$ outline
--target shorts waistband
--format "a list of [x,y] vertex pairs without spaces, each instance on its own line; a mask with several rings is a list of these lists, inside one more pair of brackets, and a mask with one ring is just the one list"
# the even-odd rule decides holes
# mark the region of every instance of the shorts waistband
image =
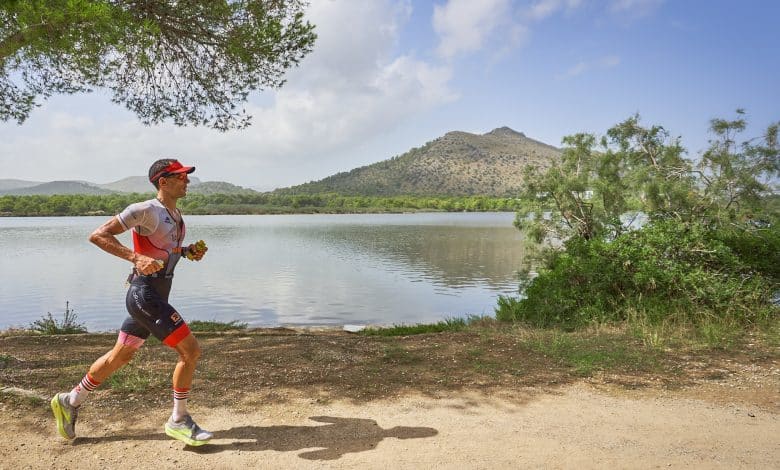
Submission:
[[141,274],[134,268],[132,274],[133,278],[141,278],[164,279],[173,279],[173,274],[167,274],[163,271],[159,271],[155,273],[147,275]]

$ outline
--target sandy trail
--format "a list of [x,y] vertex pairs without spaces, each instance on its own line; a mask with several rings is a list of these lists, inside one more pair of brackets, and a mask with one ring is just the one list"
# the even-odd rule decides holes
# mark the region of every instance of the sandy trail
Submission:
[[0,468],[227,468],[404,468],[483,469],[508,468],[780,468],[780,400],[754,404],[742,401],[733,403],[694,398],[708,393],[688,390],[685,394],[660,391],[608,391],[581,382],[555,391],[507,391],[500,397],[487,397],[476,394],[457,394],[444,398],[409,396],[357,405],[345,401],[320,404],[313,400],[294,399],[281,404],[258,405],[249,413],[192,407],[193,414],[204,428],[214,431],[215,437],[209,445],[194,449],[168,438],[162,431],[166,410],[140,417],[133,426],[112,422],[94,409],[84,408],[77,430],[80,436],[72,445],[56,436],[52,420],[42,413],[32,417],[14,411],[3,413],[0,447]]

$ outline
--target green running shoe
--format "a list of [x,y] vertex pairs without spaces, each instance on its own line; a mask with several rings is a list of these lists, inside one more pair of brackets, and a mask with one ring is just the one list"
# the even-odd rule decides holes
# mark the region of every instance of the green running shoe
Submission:
[[206,444],[213,436],[213,434],[200,428],[193,420],[190,415],[186,415],[182,421],[175,422],[170,419],[165,423],[165,432],[168,436],[181,441],[190,446],[200,446]]
[[61,436],[66,439],[73,439],[76,437],[75,430],[75,426],[78,415],[78,407],[75,407],[70,404],[68,393],[57,393],[52,399],[50,403],[56,422],[58,431]]

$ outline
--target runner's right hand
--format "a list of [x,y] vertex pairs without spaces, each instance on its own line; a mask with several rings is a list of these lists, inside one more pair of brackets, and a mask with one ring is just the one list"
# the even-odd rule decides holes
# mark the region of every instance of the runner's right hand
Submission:
[[164,263],[159,262],[162,260],[157,260],[153,258],[143,255],[137,253],[136,259],[134,264],[136,268],[139,273],[145,275],[149,275],[154,273],[160,270],[164,267]]

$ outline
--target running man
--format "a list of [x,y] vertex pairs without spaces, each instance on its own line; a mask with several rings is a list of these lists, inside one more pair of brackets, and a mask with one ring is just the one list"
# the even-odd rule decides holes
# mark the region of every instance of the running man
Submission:
[[[157,198],[133,204],[90,234],[89,240],[105,251],[132,263],[133,270],[129,278],[130,284],[126,298],[126,305],[129,315],[121,326],[116,344],[112,349],[93,363],[88,372],[70,393],[58,393],[52,398],[51,403],[59,434],[67,439],[75,439],[75,427],[79,408],[89,393],[94,390],[113,373],[129,362],[150,334],[178,352],[180,358],[173,372],[173,413],[164,428],[167,435],[193,446],[206,444],[213,435],[198,426],[187,412],[187,405],[196,364],[201,352],[199,345],[181,315],[168,302],[175,267],[181,256],[200,261],[207,250],[202,242],[182,247],[186,228],[176,202],[187,194],[188,175],[194,171],[195,167],[185,166],[173,159],[162,159],[155,162],[149,170],[149,180],[158,191]],[[132,228],[133,250],[121,244],[115,236]]]

